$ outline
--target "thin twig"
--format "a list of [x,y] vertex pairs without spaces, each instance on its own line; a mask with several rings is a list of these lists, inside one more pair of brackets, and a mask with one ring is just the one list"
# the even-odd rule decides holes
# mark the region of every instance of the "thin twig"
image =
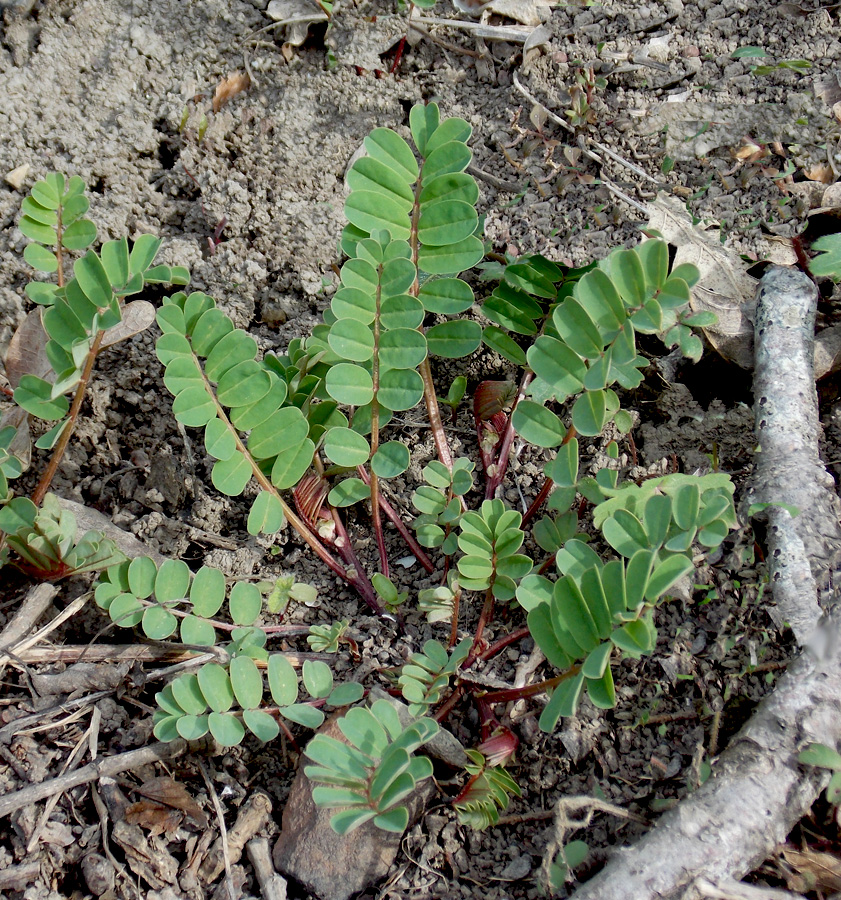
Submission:
[[168,743],[158,742],[150,746],[97,760],[80,769],[37,784],[30,785],[15,792],[0,796],[0,818],[9,815],[15,811],[77,786],[89,783],[105,776],[114,776],[126,771],[163,760],[175,758],[190,750],[194,753],[208,747],[209,743],[206,739],[190,743],[181,738]]
[[227,829],[224,819],[224,811],[213,783],[203,761],[199,759],[198,764],[213,804],[220,832],[221,846],[225,870],[226,882],[229,896],[229,900],[237,900],[236,893],[232,877],[231,864],[228,849]]

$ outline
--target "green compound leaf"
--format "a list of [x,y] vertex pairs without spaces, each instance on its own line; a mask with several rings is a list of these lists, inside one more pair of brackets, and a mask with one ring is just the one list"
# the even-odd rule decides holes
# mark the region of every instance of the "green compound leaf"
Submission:
[[470,355],[479,347],[482,339],[482,330],[479,324],[471,320],[452,320],[431,327],[427,332],[426,338],[430,354],[446,358],[460,358]]
[[232,714],[215,712],[214,710],[208,717],[208,725],[211,735],[223,746],[237,746],[245,736],[245,729],[241,721]]
[[276,720],[269,713],[256,709],[246,709],[243,713],[243,722],[254,735],[263,743],[268,743],[276,738],[280,732],[280,728]]
[[419,299],[428,312],[449,315],[456,315],[469,309],[473,304],[475,299],[471,288],[463,281],[453,278],[441,278],[427,280],[419,291]]
[[217,713],[225,713],[230,709],[234,701],[234,694],[228,674],[222,666],[216,663],[206,663],[197,673],[198,682],[204,696],[210,708]]
[[23,255],[26,262],[35,269],[42,272],[51,274],[56,272],[58,268],[58,261],[55,254],[41,245],[33,243],[28,245],[24,248]]
[[512,416],[512,424],[518,434],[525,440],[538,446],[546,448],[552,448],[560,445],[566,435],[566,430],[558,417],[541,405],[532,401],[524,400],[519,403]]
[[370,374],[363,369],[350,363],[340,363],[329,368],[326,376],[325,385],[328,392],[333,399],[340,403],[353,406],[366,406],[373,398],[373,382]]
[[211,471],[211,480],[214,486],[222,493],[228,496],[239,496],[243,491],[253,475],[252,467],[248,457],[238,451],[226,459],[220,459],[215,462]]
[[263,695],[263,679],[253,659],[247,656],[237,656],[231,660],[229,668],[230,678],[233,692],[238,703],[244,709],[256,709],[261,703]]
[[368,460],[370,453],[368,442],[363,436],[348,428],[333,428],[326,433],[324,444],[324,451],[328,458],[337,465],[350,468],[365,464]]
[[241,581],[234,584],[229,597],[229,609],[231,617],[234,623],[241,626],[250,626],[257,620],[262,608],[262,596],[256,584]]
[[248,516],[247,525],[247,532],[254,536],[262,533],[268,535],[277,533],[283,525],[285,518],[282,503],[277,496],[267,491],[262,491],[255,499]]
[[399,441],[391,441],[381,445],[371,459],[371,468],[379,478],[393,478],[405,472],[410,463],[410,453],[408,447]]
[[206,566],[202,566],[194,575],[190,589],[190,600],[196,615],[208,618],[214,616],[221,607],[225,598],[226,586],[224,574],[218,569]]
[[385,368],[396,369],[410,369],[415,368],[427,357],[427,341],[421,333],[413,329],[405,328],[398,328],[383,333],[380,338],[379,349],[380,365]]
[[359,362],[365,362],[371,359],[374,351],[374,335],[369,327],[355,319],[340,319],[335,322],[331,328],[328,337],[328,342],[332,350],[343,359]]
[[283,452],[278,455],[272,468],[271,479],[273,485],[279,490],[290,488],[298,483],[312,463],[315,447],[314,443],[308,437],[297,446]]
[[386,409],[397,412],[414,408],[419,402],[423,394],[423,382],[420,375],[414,370],[399,370],[393,369],[382,372],[377,397],[379,401]]

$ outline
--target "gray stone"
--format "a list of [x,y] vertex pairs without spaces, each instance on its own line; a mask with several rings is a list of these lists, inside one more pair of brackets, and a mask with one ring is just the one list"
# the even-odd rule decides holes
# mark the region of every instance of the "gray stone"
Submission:
[[[322,900],[348,900],[351,896],[383,878],[397,855],[402,835],[381,831],[369,821],[347,835],[340,836],[330,828],[330,819],[335,810],[317,808],[312,799],[312,784],[306,776],[303,764],[299,769],[283,813],[281,833],[273,851],[273,863],[280,872],[300,882]],[[407,801],[411,824],[416,821],[436,791],[430,779],[421,783]],[[321,728],[322,733],[340,740],[345,740],[334,718]]]

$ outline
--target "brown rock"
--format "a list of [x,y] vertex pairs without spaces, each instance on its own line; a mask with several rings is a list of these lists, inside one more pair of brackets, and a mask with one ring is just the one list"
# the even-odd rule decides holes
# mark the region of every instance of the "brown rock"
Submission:
[[[282,873],[299,881],[322,900],[344,900],[384,877],[396,856],[402,836],[380,830],[369,821],[345,836],[337,835],[330,826],[330,819],[335,810],[317,808],[312,799],[312,785],[303,772],[307,761],[303,758],[283,813],[282,829],[273,853],[274,866]],[[415,822],[435,792],[431,779],[421,783],[407,801],[411,823]],[[335,719],[331,719],[320,729],[323,733],[340,740],[345,740]]]

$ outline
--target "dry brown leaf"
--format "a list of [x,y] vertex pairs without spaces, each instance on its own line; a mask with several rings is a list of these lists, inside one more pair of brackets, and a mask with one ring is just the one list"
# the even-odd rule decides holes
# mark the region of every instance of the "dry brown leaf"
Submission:
[[782,849],[782,855],[785,860],[802,878],[802,886],[795,890],[816,890],[827,893],[833,893],[841,891],[841,860],[835,854],[810,850],[800,851],[787,847]]
[[213,111],[216,113],[234,97],[238,94],[246,90],[250,85],[250,78],[247,73],[235,72],[226,77],[217,85],[212,102]]
[[45,353],[47,336],[41,323],[41,309],[33,309],[27,315],[14,334],[10,342],[5,360],[6,376],[12,388],[16,388],[24,374],[31,374],[51,381],[52,368]]
[[184,819],[184,814],[168,806],[146,800],[143,800],[129,805],[125,811],[125,821],[131,825],[136,825],[149,831],[151,835],[169,834],[175,831]]
[[830,107],[841,101],[841,80],[838,73],[830,73],[825,76],[816,78],[814,82],[814,90],[816,97],[823,100]]
[[691,263],[698,267],[701,279],[692,290],[691,306],[694,312],[710,311],[718,315],[718,323],[703,330],[711,344],[723,357],[746,369],[753,368],[753,322],[757,281],[746,273],[744,264],[736,253],[722,245],[717,231],[706,231],[694,223],[682,202],[661,192],[649,206],[649,227],[657,230],[678,249],[674,264]]
[[185,813],[204,829],[209,825],[205,814],[183,785],[166,776],[161,776],[149,779],[139,786],[134,788],[135,792],[153,801],[179,810]]
[[144,300],[136,300],[125,304],[122,310],[122,318],[121,322],[105,331],[102,339],[101,348],[103,349],[128,338],[148,328],[155,321],[155,308],[152,303]]
[[835,174],[830,165],[823,163],[818,163],[808,170],[803,169],[803,173],[808,180],[825,184],[832,184],[835,180]]

